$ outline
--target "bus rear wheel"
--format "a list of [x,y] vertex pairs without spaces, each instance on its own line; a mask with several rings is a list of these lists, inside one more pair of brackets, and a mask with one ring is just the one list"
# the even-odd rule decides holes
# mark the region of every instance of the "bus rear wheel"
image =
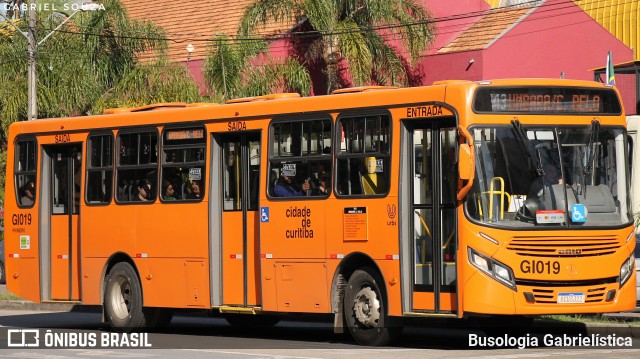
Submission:
[[396,338],[400,331],[399,327],[391,326],[386,311],[386,304],[378,283],[383,286],[383,283],[371,268],[363,268],[355,271],[348,280],[344,300],[344,315],[348,329],[351,335],[358,344],[369,346],[381,346],[389,344]]
[[106,316],[112,328],[117,331],[128,332],[136,328],[141,328],[146,326],[145,318],[142,305],[142,292],[140,283],[137,274],[130,264],[125,262],[120,262],[113,266],[109,272],[106,283],[104,302],[104,308]]

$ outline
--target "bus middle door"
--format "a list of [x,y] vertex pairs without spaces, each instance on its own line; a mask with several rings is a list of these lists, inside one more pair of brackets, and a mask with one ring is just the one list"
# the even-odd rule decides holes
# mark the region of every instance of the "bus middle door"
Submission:
[[407,123],[410,160],[412,175],[406,178],[411,178],[410,191],[410,234],[413,261],[411,310],[439,313],[455,313],[457,309],[456,266],[456,206],[457,170],[456,164],[457,134],[454,117],[444,119],[413,124]]
[[221,192],[222,200],[221,247],[222,279],[222,304],[234,306],[260,306],[259,262],[258,249],[259,221],[258,215],[259,197],[260,155],[260,132],[242,132],[222,135],[218,137],[222,155],[222,170],[219,175],[219,179],[222,186]]
[[50,161],[48,174],[50,186],[49,196],[51,239],[50,253],[51,279],[51,300],[80,300],[80,251],[79,228],[79,202],[81,195],[81,179],[82,173],[81,168],[82,150],[80,144],[58,146],[46,146],[45,151]]

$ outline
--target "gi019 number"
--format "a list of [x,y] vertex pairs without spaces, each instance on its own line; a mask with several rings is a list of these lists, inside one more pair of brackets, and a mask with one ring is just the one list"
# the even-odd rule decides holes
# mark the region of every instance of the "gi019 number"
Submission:
[[528,261],[530,260],[525,260],[520,263],[520,269],[522,273],[541,274],[560,274],[560,263],[557,261],[546,261],[536,260]]

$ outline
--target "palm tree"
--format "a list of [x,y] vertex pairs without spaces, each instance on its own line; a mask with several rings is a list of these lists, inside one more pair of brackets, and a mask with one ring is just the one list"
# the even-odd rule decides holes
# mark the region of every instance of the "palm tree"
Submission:
[[293,59],[270,59],[263,54],[269,49],[265,39],[247,37],[239,38],[235,41],[224,35],[217,35],[212,42],[203,67],[205,81],[208,88],[213,90],[214,97],[220,102],[233,98],[255,96],[276,92],[296,92],[306,95],[310,94],[311,88],[311,79],[307,70],[300,62]]
[[298,15],[296,27],[287,36],[293,46],[293,54],[300,64],[308,69],[320,69],[325,77],[327,94],[344,85],[343,70],[350,75],[352,83],[357,86],[373,83],[388,85],[407,85],[409,81],[409,69],[434,39],[434,28],[429,11],[420,5],[417,0],[386,1],[382,0],[329,0],[325,1],[307,0],[259,0],[248,7],[241,21],[236,42],[228,42],[226,46],[232,46],[241,56],[244,65],[253,63],[244,59],[251,52],[244,50],[245,44],[256,40],[258,30],[271,23],[294,23],[294,16]]
[[180,63],[171,62],[164,56],[154,62],[137,64],[133,70],[128,72],[116,85],[107,92],[94,104],[89,112],[93,114],[100,114],[107,108],[130,107],[138,107],[152,103],[181,102],[192,103],[206,101],[200,94],[199,86],[191,77],[186,66]]

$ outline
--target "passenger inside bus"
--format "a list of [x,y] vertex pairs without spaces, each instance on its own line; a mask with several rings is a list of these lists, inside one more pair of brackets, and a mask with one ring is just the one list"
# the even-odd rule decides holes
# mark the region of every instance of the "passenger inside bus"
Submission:
[[33,205],[34,201],[35,186],[33,181],[28,181],[23,187],[21,193],[20,204],[23,206],[29,206]]
[[199,181],[192,181],[188,182],[188,188],[187,192],[188,192],[186,197],[187,199],[196,200],[201,198],[201,192],[200,185]]
[[275,184],[274,191],[275,196],[280,197],[302,196],[306,195],[306,191],[310,189],[310,185],[308,181],[304,181],[301,185],[295,183],[293,178],[284,174],[282,174]]
[[162,190],[163,195],[162,199],[166,201],[171,201],[176,200],[175,195],[175,187],[172,183],[168,181],[164,181],[163,184],[163,192]]
[[316,195],[321,196],[328,195],[330,190],[330,177],[328,173],[324,172],[320,174],[319,173],[318,184],[317,188],[313,189],[312,191],[312,195]]
[[550,162],[545,162],[543,166],[544,174],[542,177],[538,177],[532,182],[529,193],[528,197],[541,197],[544,193],[545,189],[555,184],[563,184],[564,182],[562,177],[561,172],[558,167]]
[[143,202],[150,201],[150,194],[151,192],[149,184],[144,180],[139,180],[137,184],[137,194],[138,195],[134,196],[133,201],[141,201]]
[[385,193],[387,191],[385,179],[383,173],[378,174],[377,169],[377,157],[365,157],[365,167],[364,171],[367,171],[361,175],[361,183],[363,190],[364,194],[368,195]]

